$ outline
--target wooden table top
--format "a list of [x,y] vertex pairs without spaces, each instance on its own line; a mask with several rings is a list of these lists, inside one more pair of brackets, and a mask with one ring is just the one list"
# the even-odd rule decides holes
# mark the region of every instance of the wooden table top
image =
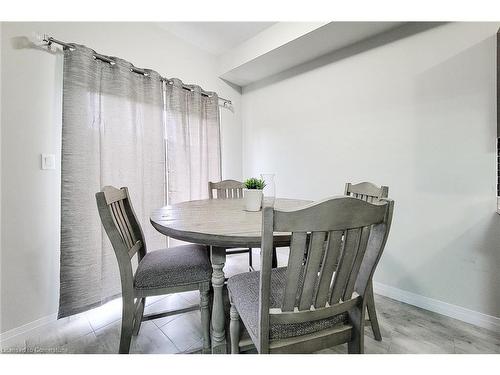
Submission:
[[[244,199],[208,199],[184,202],[167,206],[154,210],[150,219],[153,226],[161,233],[176,239],[190,242],[222,247],[260,247],[261,240],[262,212],[249,212],[244,210]],[[297,209],[312,202],[303,200],[277,198],[275,202],[275,208],[281,210]],[[275,246],[288,246],[290,238],[289,233],[275,233]]]

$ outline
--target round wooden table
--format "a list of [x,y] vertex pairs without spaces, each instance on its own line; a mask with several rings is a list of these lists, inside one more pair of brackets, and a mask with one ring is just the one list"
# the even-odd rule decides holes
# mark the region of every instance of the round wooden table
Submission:
[[[212,199],[183,202],[159,208],[153,211],[150,220],[153,226],[161,233],[176,239],[210,246],[210,258],[213,270],[212,277],[212,284],[214,291],[212,314],[212,353],[226,353],[225,322],[224,313],[223,290],[225,279],[223,269],[226,257],[226,248],[245,247],[261,247],[261,236],[262,218],[261,211],[255,212],[244,211],[244,199]],[[274,205],[277,210],[297,209],[311,203],[311,201],[277,198]],[[289,246],[290,233],[275,233],[274,238],[275,246]]]

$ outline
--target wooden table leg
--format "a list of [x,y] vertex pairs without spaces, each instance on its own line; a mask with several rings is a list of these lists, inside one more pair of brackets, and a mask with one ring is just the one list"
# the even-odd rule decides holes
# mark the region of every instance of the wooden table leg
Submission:
[[212,246],[211,249],[211,260],[213,271],[212,277],[213,295],[212,318],[212,354],[223,354],[227,353],[225,326],[224,306],[223,295],[223,290],[225,279],[223,268],[226,260],[226,249]]

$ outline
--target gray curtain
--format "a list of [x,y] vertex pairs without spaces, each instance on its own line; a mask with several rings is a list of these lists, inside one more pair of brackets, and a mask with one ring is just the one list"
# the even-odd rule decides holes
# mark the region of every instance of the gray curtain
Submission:
[[165,239],[149,225],[149,214],[152,209],[165,203],[165,172],[164,109],[160,76],[155,71],[148,71],[148,77],[130,71],[132,64],[116,58],[114,65],[93,58],[94,51],[79,45],[74,51],[66,51],[64,58],[63,97],[62,170],[60,290],[59,318],[84,311],[101,304],[120,293],[119,273],[115,256],[108,239],[101,225],[94,196],[104,185],[128,186],[136,213],[143,227],[148,246],[152,248],[165,246]]
[[145,69],[147,75],[132,72],[133,65],[126,61],[113,57],[114,64],[95,59],[93,50],[77,45],[74,51],[66,50],[64,54],[62,158],[60,291],[59,318],[69,316],[100,305],[120,295],[120,282],[116,258],[99,218],[94,195],[105,185],[128,186],[133,205],[146,237],[148,251],[166,247],[166,238],[154,230],[149,221],[150,211],[167,203],[207,197],[207,181],[220,179],[220,145],[218,101],[217,95],[202,96],[200,87],[192,86],[190,91],[182,89],[182,82],[176,79],[170,80],[171,84],[165,84],[157,72]]
[[208,181],[219,181],[221,177],[220,132],[218,98],[216,93],[208,93],[208,96],[201,95],[201,88],[197,86],[189,86],[190,90],[183,89],[181,80],[173,79],[166,85],[167,145],[168,185],[168,198],[170,204],[184,201],[208,198]]

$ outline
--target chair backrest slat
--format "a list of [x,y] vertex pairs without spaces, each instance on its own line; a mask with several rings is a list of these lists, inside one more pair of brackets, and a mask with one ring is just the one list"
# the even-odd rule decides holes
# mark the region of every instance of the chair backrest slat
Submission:
[[[297,210],[279,211],[265,205],[263,211],[263,235],[262,239],[259,308],[259,352],[268,350],[269,320],[283,324],[321,319],[348,310],[363,297],[367,286],[385,245],[392,218],[393,202],[388,199],[378,199],[371,202],[361,199],[357,197],[336,197],[312,204]],[[270,256],[273,245],[272,236],[274,232],[291,232],[290,254],[284,284],[283,300],[279,302],[280,309],[269,305],[271,272]]]
[[329,234],[326,250],[325,257],[319,278],[318,290],[317,291],[315,303],[315,307],[325,306],[325,302],[329,301],[332,277],[339,259],[341,252],[343,236],[343,231],[331,231]]
[[118,225],[119,230],[122,236],[122,237],[129,249],[134,245],[134,242],[127,226],[125,220],[123,213],[119,204],[120,200],[115,202],[111,203],[110,207],[116,221]]
[[124,242],[127,244],[126,238],[126,234],[124,230],[124,226],[121,219],[116,202],[114,202],[109,205],[113,219],[117,226],[117,228]]
[[120,224],[118,223],[117,216],[115,213],[115,209],[113,205],[113,203],[109,204],[106,204],[106,208],[111,211],[109,215],[116,229],[116,230],[124,242],[124,234],[122,233],[122,229]]
[[320,231],[318,232],[313,232],[310,240],[307,259],[305,267],[305,273],[300,302],[298,308],[301,310],[309,309],[313,303],[312,299],[315,288],[322,259],[326,233]]
[[[243,183],[235,180],[225,180],[218,182],[208,182],[209,198],[212,199],[234,199],[243,198]],[[215,197],[213,193],[215,189],[216,193]]]
[[332,292],[330,299],[330,305],[338,303],[343,296],[354,261],[358,250],[360,240],[361,228],[354,228],[346,231],[345,234],[343,251],[333,279]]
[[297,297],[297,293],[299,286],[299,281],[303,271],[303,267],[304,257],[307,239],[307,232],[294,232],[291,237],[290,252],[287,271],[286,274],[286,282],[284,292],[284,298],[282,304],[282,311],[293,311],[296,304]]
[[124,232],[127,239],[129,248],[133,247],[135,243],[133,239],[133,235],[127,223],[128,220],[124,212],[124,208],[122,211],[123,201],[123,200],[117,202],[118,204],[118,211],[121,218],[122,223],[123,227],[123,232]]
[[125,205],[123,200],[118,201],[125,223],[125,225],[130,235],[133,244],[135,244],[138,240],[135,234],[128,216],[126,210]]
[[[371,226],[364,226],[361,230],[359,241],[357,248],[355,252],[355,257],[347,281],[342,298],[343,301],[349,300],[352,296],[354,289],[356,280],[367,246],[368,239],[370,234]],[[332,303],[336,303],[336,301],[332,301]]]

